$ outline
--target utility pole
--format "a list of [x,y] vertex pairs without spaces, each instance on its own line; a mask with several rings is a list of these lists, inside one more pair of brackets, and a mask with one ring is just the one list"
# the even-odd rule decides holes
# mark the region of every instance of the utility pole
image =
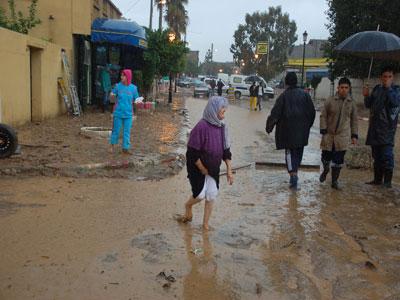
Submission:
[[152,30],[152,25],[153,13],[153,9],[154,3],[153,5],[153,0],[150,0],[150,16],[149,25],[149,29]]
[[212,42],[211,47],[211,62],[213,62],[213,59],[214,47]]
[[158,6],[159,4],[159,30],[162,31],[162,25],[163,9],[163,5],[166,4],[166,0],[157,0],[159,1]]

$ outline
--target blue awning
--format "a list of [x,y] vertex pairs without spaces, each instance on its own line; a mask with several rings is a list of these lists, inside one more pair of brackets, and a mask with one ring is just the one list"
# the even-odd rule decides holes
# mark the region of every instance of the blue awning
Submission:
[[92,24],[91,37],[91,42],[106,42],[118,44],[122,44],[134,46],[146,49],[147,45],[146,34],[144,28],[137,24],[136,22],[116,19],[101,19],[99,18],[94,20]]

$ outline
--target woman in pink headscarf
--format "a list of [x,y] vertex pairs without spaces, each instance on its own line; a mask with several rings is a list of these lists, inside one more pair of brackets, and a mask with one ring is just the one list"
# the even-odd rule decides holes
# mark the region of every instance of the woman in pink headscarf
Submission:
[[116,101],[113,112],[113,128],[110,140],[111,147],[111,151],[114,152],[114,145],[118,144],[119,136],[122,127],[123,130],[123,135],[122,152],[125,154],[130,154],[129,150],[130,148],[130,133],[132,125],[133,113],[133,104],[139,96],[137,87],[131,83],[132,77],[132,70],[126,69],[121,72],[121,80],[114,88],[111,93],[111,97],[115,99],[116,96]]

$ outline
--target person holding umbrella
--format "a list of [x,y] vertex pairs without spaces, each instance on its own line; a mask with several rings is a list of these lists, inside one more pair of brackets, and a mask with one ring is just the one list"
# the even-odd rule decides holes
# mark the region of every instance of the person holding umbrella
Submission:
[[382,84],[376,85],[370,94],[369,86],[364,86],[363,91],[365,107],[370,110],[369,125],[366,144],[371,146],[374,163],[374,179],[366,184],[375,185],[381,185],[383,180],[384,187],[391,188],[394,165],[394,158],[393,149],[400,108],[400,87],[393,84],[394,74],[394,69],[388,66],[382,69],[380,79]]

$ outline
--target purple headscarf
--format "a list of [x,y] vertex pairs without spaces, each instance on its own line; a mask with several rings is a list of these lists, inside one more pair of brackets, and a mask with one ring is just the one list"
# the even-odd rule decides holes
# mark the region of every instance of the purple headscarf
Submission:
[[221,109],[222,107],[227,108],[229,103],[227,99],[224,97],[218,96],[214,96],[209,99],[209,100],[204,110],[203,115],[203,119],[207,121],[209,123],[215,126],[224,128],[224,150],[230,148],[230,140],[228,132],[228,129],[224,122],[218,118],[218,113]]

